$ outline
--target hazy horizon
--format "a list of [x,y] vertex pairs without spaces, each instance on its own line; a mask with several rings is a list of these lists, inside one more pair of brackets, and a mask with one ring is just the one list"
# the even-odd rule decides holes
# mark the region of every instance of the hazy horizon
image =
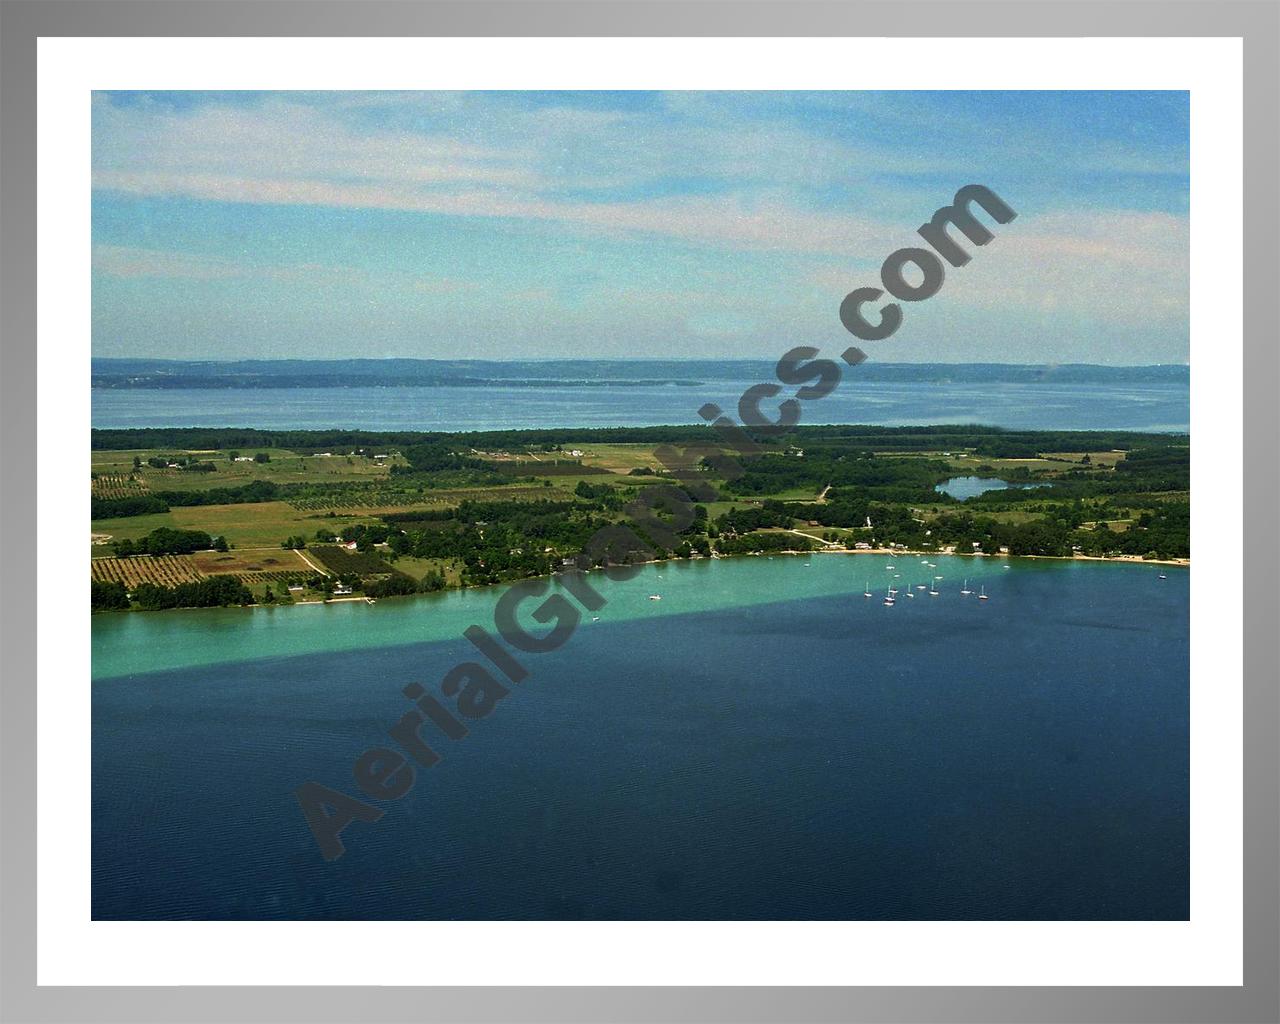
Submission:
[[[774,360],[767,356],[717,357],[696,356],[628,357],[624,356],[596,357],[573,355],[531,356],[501,359],[464,356],[454,358],[406,356],[344,356],[340,355],[257,357],[181,357],[146,355],[92,356],[94,362],[250,363],[255,362],[383,362],[406,361],[450,363],[494,363],[501,364],[569,362],[600,363],[749,363],[767,363]],[[877,360],[877,366],[977,366],[1054,367],[1080,366],[1110,369],[1135,369],[1159,367],[1189,367],[1189,362],[1094,363],[1088,362],[1026,362],[1002,360],[938,360],[925,361]],[[836,353],[820,353],[816,358],[832,358]]]

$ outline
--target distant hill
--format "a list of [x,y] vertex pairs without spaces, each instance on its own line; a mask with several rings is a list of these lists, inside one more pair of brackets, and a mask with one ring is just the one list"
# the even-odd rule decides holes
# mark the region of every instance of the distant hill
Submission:
[[[529,360],[509,361],[386,359],[193,361],[96,358],[92,360],[92,387],[103,389],[331,388],[352,387],[583,387],[698,386],[710,381],[772,380],[775,363],[764,360]],[[881,363],[869,361],[848,372],[865,381],[927,383],[1158,383],[1185,384],[1189,379],[1188,365],[1125,366],[1064,365]]]

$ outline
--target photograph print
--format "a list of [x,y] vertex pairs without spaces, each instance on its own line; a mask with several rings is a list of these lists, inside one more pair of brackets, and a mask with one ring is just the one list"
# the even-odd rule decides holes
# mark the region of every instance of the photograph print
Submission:
[[1160,91],[190,92],[95,92],[92,103],[92,343],[91,392],[92,912],[94,920],[1186,921],[1189,917],[1189,634],[1190,598],[1189,93]]

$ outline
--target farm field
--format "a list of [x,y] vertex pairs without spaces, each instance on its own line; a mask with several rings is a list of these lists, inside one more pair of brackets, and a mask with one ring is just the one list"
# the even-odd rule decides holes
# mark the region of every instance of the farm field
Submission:
[[392,566],[376,554],[356,551],[350,551],[335,545],[314,545],[308,547],[306,554],[309,559],[320,565],[332,575],[366,575],[387,574],[394,571]]
[[[633,469],[648,468],[657,473],[667,469],[654,453],[659,446],[652,443],[629,443],[589,442],[564,442],[560,451],[528,453],[500,453],[503,457],[492,460],[499,463],[514,460],[534,463],[541,461],[551,464],[557,460],[576,459],[592,475],[601,470],[625,476]],[[582,452],[580,456],[570,454],[575,450]],[[709,436],[707,441],[714,441],[713,437]]]
[[296,551],[276,547],[254,549],[250,548],[238,549],[227,552],[210,551],[198,552],[189,556],[200,571],[209,574],[227,573],[243,576],[258,574],[315,575],[312,567],[300,557]]
[[102,582],[119,582],[131,589],[142,583],[171,587],[179,583],[196,582],[206,575],[199,570],[192,555],[165,555],[95,559],[92,563],[92,579]]
[[92,480],[91,492],[94,498],[105,498],[110,499],[135,497],[147,494],[150,490],[143,481],[130,474],[110,473],[96,475]]

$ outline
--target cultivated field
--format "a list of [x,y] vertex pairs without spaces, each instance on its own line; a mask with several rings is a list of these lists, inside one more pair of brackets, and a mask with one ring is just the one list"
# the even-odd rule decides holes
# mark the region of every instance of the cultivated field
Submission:
[[92,497],[110,499],[135,497],[147,494],[149,490],[145,482],[131,475],[115,473],[106,473],[95,476],[92,480]]
[[228,552],[207,551],[194,553],[191,557],[199,571],[208,574],[234,574],[240,576],[259,574],[314,575],[314,570],[293,551],[277,547],[261,549],[239,549]]
[[92,578],[100,582],[121,582],[130,590],[142,583],[171,587],[180,583],[195,582],[206,577],[196,566],[193,556],[185,555],[166,555],[162,556],[137,556],[125,558],[104,558],[94,559],[91,564]]
[[307,556],[333,574],[340,575],[357,574],[355,575],[388,574],[393,571],[392,567],[376,554],[352,551],[333,545],[318,545],[307,548]]

